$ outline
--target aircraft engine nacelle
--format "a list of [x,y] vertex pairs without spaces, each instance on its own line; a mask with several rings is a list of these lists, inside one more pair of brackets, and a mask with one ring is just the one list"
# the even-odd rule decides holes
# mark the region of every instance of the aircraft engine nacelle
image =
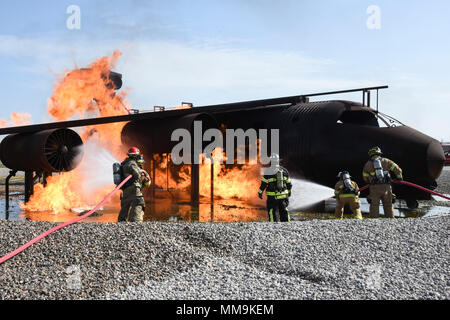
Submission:
[[[218,128],[215,118],[209,114],[205,113],[195,113],[179,117],[157,119],[132,121],[126,124],[122,131],[122,142],[128,146],[136,146],[143,149],[144,153],[150,154],[151,153],[157,154],[170,153],[178,141],[171,141],[172,133],[177,129],[186,129],[190,134],[192,147],[194,147],[193,139],[195,134],[199,135],[202,140],[203,133],[210,128]],[[194,133],[194,122],[201,122],[201,132]],[[204,142],[202,148],[208,144]]]
[[9,135],[4,138],[0,145],[0,159],[5,166],[11,169],[20,171],[53,172],[69,171],[78,166],[82,159],[83,153],[83,143],[81,138],[74,130],[64,128],[60,129],[45,130],[33,133],[22,133]]

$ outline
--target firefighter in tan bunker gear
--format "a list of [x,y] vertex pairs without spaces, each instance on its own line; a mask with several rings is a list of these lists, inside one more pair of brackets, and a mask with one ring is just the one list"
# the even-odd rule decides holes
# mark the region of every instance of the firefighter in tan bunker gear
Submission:
[[343,218],[343,214],[345,205],[349,206],[354,215],[354,218],[358,219],[362,219],[361,208],[360,210],[359,189],[357,183],[351,180],[351,177],[348,171],[343,171],[338,174],[339,181],[335,184],[335,194],[337,203],[335,210],[335,214],[336,218]]
[[370,184],[369,191],[369,195],[367,198],[370,203],[370,217],[374,218],[379,217],[379,202],[382,201],[385,217],[394,218],[394,212],[392,204],[395,197],[392,191],[391,182],[391,172],[393,172],[397,180],[403,180],[402,171],[400,167],[395,163],[392,160],[382,157],[382,153],[380,147],[374,147],[368,152],[370,159],[365,165],[363,169],[363,177],[364,181]]
[[151,184],[151,179],[146,171],[142,169],[144,161],[138,148],[132,147],[128,152],[128,157],[121,164],[121,169],[124,178],[132,174],[132,178],[122,187],[123,192],[121,199],[121,208],[118,219],[119,222],[142,222],[145,208],[145,203],[142,191],[142,187],[147,187]]

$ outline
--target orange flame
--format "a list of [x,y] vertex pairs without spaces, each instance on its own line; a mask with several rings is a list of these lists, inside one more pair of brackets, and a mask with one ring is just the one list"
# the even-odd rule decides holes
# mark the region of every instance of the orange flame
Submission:
[[[103,57],[96,60],[86,69],[77,69],[65,72],[55,87],[52,97],[48,99],[48,104],[47,111],[55,120],[66,120],[75,117],[80,119],[89,116],[114,116],[127,114],[130,108],[129,103],[125,100],[126,94],[123,92],[116,94],[108,77],[110,71],[115,65],[121,55],[121,51],[115,51],[111,57]],[[125,150],[121,146],[121,133],[124,123],[113,123],[86,127],[81,134],[83,141],[90,139],[94,134],[105,149],[109,150],[117,157],[121,157],[125,154]]]
[[[117,94],[108,77],[110,71],[114,66],[122,53],[115,51],[111,57],[103,57],[96,60],[87,69],[77,69],[63,72],[55,86],[52,97],[48,99],[47,112],[56,120],[80,119],[91,116],[111,116],[128,114],[129,104],[125,99],[126,93],[122,92]],[[100,190],[87,195],[82,193],[83,187],[83,182],[89,179],[80,169],[82,163],[79,167],[72,171],[48,178],[46,188],[41,184],[35,184],[34,193],[27,204],[20,204],[23,209],[33,211],[51,211],[58,213],[66,209],[96,204],[114,185],[106,185]],[[109,151],[117,158],[122,158],[125,154],[126,148],[122,146],[120,136],[124,123],[114,123],[87,127],[80,133],[84,142],[94,140],[102,147]]]
[[180,105],[175,107],[174,109],[188,109],[193,108],[193,105],[190,103],[183,103]]
[[[242,165],[227,165],[219,163],[219,154],[222,154],[223,161],[226,161],[226,155],[222,148],[218,148],[213,151],[214,164],[213,179],[214,188],[213,193],[215,198],[228,199],[234,198],[244,200],[255,199],[260,181],[260,166],[248,164]],[[154,154],[154,159],[156,164],[155,173],[156,178],[154,182],[157,186],[163,189],[167,188],[180,190],[189,188],[191,183],[190,165],[177,166],[175,173],[171,170],[167,170],[167,155],[160,156]],[[200,188],[199,192],[201,197],[210,197],[211,187],[211,160],[202,155],[203,162],[200,165],[199,172]]]
[[22,113],[12,112],[10,116],[11,118],[9,122],[5,119],[0,119],[0,127],[15,126],[28,125],[32,123],[31,118],[31,114],[27,113]]
[[[94,116],[110,116],[126,114],[130,108],[130,104],[126,100],[126,93],[116,93],[106,77],[121,55],[120,51],[115,51],[112,56],[99,58],[86,69],[77,69],[63,73],[55,86],[52,97],[48,99],[48,113],[57,121]],[[106,184],[98,189],[91,192],[84,192],[84,182],[92,178],[82,170],[83,162],[87,161],[85,157],[79,167],[72,171],[49,177],[45,188],[40,184],[35,185],[33,194],[27,204],[20,204],[23,209],[31,211],[51,211],[59,213],[72,208],[91,206],[99,202],[113,188],[113,184]],[[213,173],[214,183],[214,194],[215,198],[229,199],[234,198],[246,200],[255,198],[259,186],[260,176],[260,169],[258,165],[240,165],[234,166],[219,164],[215,160]],[[117,159],[121,159],[125,156],[127,148],[121,144],[121,133],[124,123],[114,123],[87,127],[80,133],[84,142],[94,141],[114,155]],[[171,163],[167,169],[165,156],[154,155],[156,179],[152,183],[163,188],[178,189],[189,189],[191,181],[190,165],[177,166],[174,171]],[[210,197],[211,167],[209,160],[205,160],[200,166],[200,195],[204,197]],[[146,161],[146,170],[151,173],[150,161]],[[191,106],[185,104],[176,108],[187,108]],[[119,200],[117,195],[112,202],[117,204]],[[216,150],[216,154],[223,154],[223,150]],[[110,169],[111,163],[107,163],[106,165]]]

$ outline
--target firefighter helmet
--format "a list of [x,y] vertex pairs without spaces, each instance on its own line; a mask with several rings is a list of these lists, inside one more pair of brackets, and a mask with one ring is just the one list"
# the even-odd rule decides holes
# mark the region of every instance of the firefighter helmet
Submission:
[[128,156],[135,156],[140,155],[140,150],[136,147],[131,147],[128,151]]
[[382,153],[381,149],[377,146],[372,148],[368,151],[368,155],[371,156],[378,155],[382,155]]
[[271,165],[279,165],[280,161],[279,155],[275,153],[272,153],[270,157],[270,161]]
[[351,177],[348,171],[342,171],[338,173],[337,178],[346,177],[347,175],[350,179]]

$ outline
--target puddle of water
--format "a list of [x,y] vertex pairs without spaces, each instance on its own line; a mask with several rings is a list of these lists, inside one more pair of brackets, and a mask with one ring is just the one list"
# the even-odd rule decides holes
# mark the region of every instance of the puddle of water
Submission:
[[22,211],[18,203],[19,203],[19,199],[15,198],[16,199],[10,199],[9,206],[9,210],[7,213],[5,210],[5,199],[0,199],[0,219],[13,220],[25,220],[25,218],[24,217],[20,217],[20,212]]
[[[440,197],[441,196],[432,195],[432,199],[436,201],[443,202],[449,202],[450,200]],[[450,197],[450,195],[448,194],[443,194],[444,196],[449,197]]]
[[[402,218],[411,218],[424,217],[439,216],[443,215],[450,214],[450,207],[440,206],[433,206],[427,205],[426,201],[421,202],[418,209],[409,209],[407,206],[405,201],[401,200],[397,200],[394,206],[394,216]],[[325,212],[329,213],[333,212],[336,204],[336,199],[330,198],[325,200]],[[368,214],[370,205],[365,198],[360,199],[361,203],[361,210],[363,214]],[[380,215],[384,215],[383,207],[380,201]]]
[[[200,202],[199,206],[195,207],[187,202],[176,202],[169,199],[161,199],[157,198],[153,203],[147,203],[144,216],[145,221],[199,222],[239,222],[267,221],[267,212],[265,208],[257,204],[250,204],[246,202],[237,200],[217,200],[212,208],[209,202]],[[22,211],[19,205],[19,199],[15,198],[10,200],[10,207],[9,212],[5,215],[5,199],[0,199],[0,219],[15,220],[32,220],[54,222],[65,222],[76,218],[86,212],[79,213],[68,210],[58,214],[47,211],[36,212]],[[98,211],[91,216],[83,220],[83,222],[117,222],[118,214],[120,210],[120,206],[109,205]]]
[[[165,191],[158,193],[154,202],[147,203],[144,217],[145,221],[195,222],[238,222],[267,221],[267,212],[265,206],[265,200],[246,201],[234,200],[216,200],[212,208],[209,199],[202,198],[198,207],[193,207],[188,201],[188,197],[183,198],[175,194]],[[296,221],[299,217],[309,219],[325,219],[333,217],[336,200],[332,198],[323,199],[325,194],[329,197],[331,189],[322,187],[318,188],[312,184],[302,183],[293,185],[298,190],[291,199],[290,208],[291,213],[302,213],[298,215],[292,215],[291,219]],[[23,212],[17,202],[23,201],[23,196],[11,198],[9,212],[5,214],[5,200],[0,198],[0,219],[17,220],[34,220],[54,222],[64,222],[78,217],[79,213],[68,211],[56,215],[51,212]],[[396,217],[429,217],[450,214],[450,207],[440,206],[432,206],[426,201],[421,202],[419,208],[412,210],[408,209],[404,201],[398,200],[394,206],[394,213]],[[87,218],[82,222],[117,222],[119,206],[109,205],[98,211],[98,213]],[[360,200],[363,214],[368,214],[370,208],[365,198]],[[295,210],[301,205],[310,207],[300,210]],[[383,209],[380,204],[380,214],[383,215]]]

